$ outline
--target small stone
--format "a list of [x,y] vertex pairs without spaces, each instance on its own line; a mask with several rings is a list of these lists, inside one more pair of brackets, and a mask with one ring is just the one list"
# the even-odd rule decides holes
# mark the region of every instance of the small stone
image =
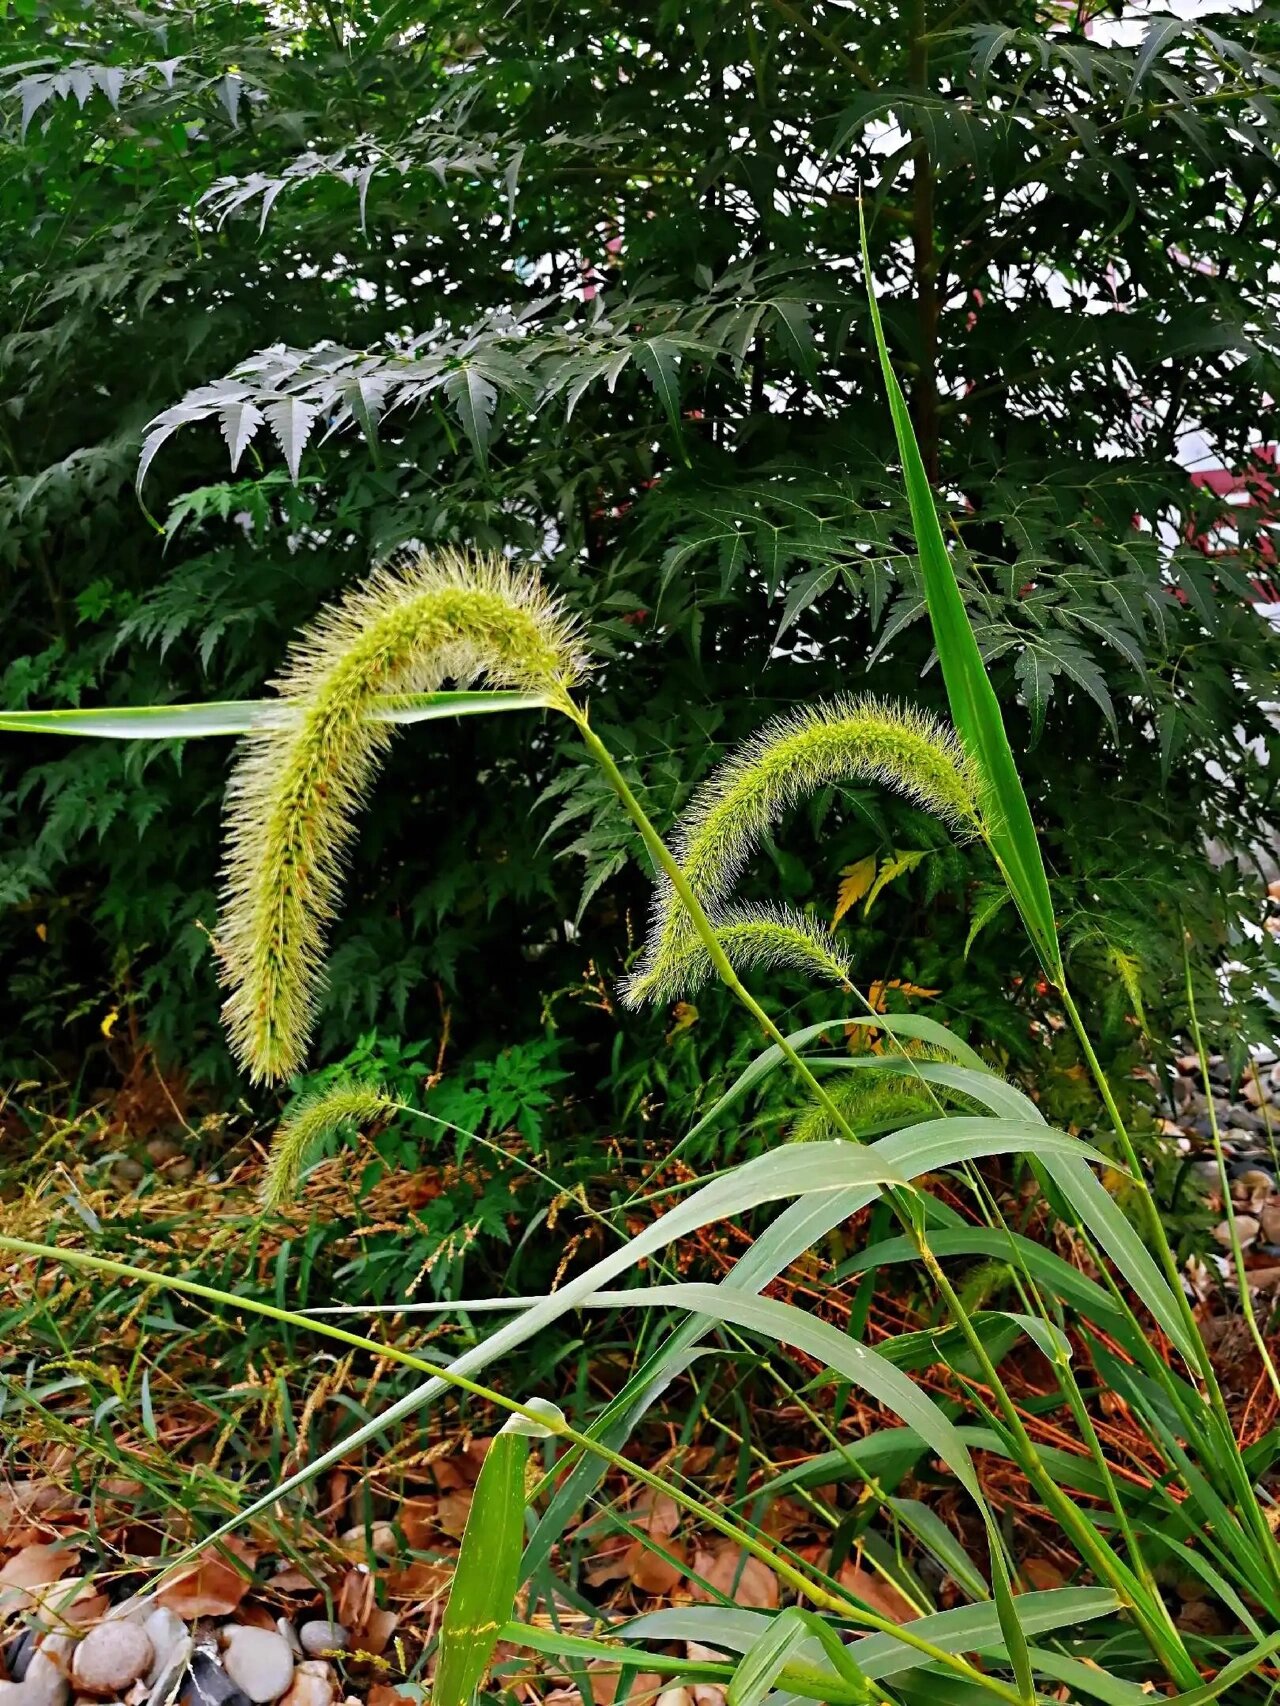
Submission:
[[[1260,1222],[1251,1215],[1238,1213],[1235,1220],[1236,1230],[1242,1247],[1246,1247],[1256,1239],[1260,1230]],[[1231,1224],[1225,1220],[1214,1229],[1213,1236],[1216,1242],[1225,1249],[1232,1249]]]
[[1259,1207],[1275,1190],[1275,1181],[1271,1174],[1257,1167],[1249,1167],[1237,1172],[1232,1180],[1231,1189],[1233,1200],[1238,1204],[1243,1204],[1252,1209]]
[[1260,1213],[1261,1230],[1265,1242],[1272,1245],[1280,1244],[1280,1197],[1264,1205]]
[[281,1706],[332,1706],[336,1690],[330,1676],[317,1675],[311,1672],[304,1662],[295,1673],[289,1689],[282,1699]]
[[66,1706],[71,1694],[68,1672],[74,1643],[71,1637],[60,1634],[46,1635],[31,1659],[23,1683],[5,1685],[14,1692],[8,1697],[17,1706]]
[[1175,1620],[1178,1627],[1183,1630],[1206,1636],[1223,1635],[1230,1625],[1210,1600],[1194,1599],[1183,1604]]
[[179,1695],[179,1706],[250,1706],[247,1696],[242,1693],[225,1671],[207,1652],[197,1649],[192,1656],[186,1680]]
[[276,1627],[281,1636],[287,1643],[296,1660],[304,1659],[305,1653],[292,1620],[280,1615],[276,1620]]
[[38,1635],[36,1630],[27,1628],[6,1646],[5,1653],[5,1663],[9,1679],[16,1683],[23,1680],[37,1647]]
[[192,1661],[194,1650],[194,1642],[190,1635],[184,1634],[171,1645],[163,1659],[153,1666],[149,1675],[150,1689],[147,1699],[147,1706],[167,1706],[178,1687],[184,1672]]
[[178,1159],[183,1153],[182,1146],[173,1139],[153,1138],[146,1145],[146,1154],[157,1166]]
[[189,1636],[186,1623],[167,1607],[155,1606],[145,1618],[143,1626],[152,1643],[154,1657],[147,1676],[148,1685],[154,1687],[162,1674],[169,1666],[170,1655],[174,1647]]
[[302,1647],[309,1656],[315,1658],[327,1652],[345,1650],[349,1644],[350,1638],[349,1631],[340,1623],[316,1619],[303,1624],[298,1632]]
[[102,1622],[88,1632],[75,1651],[72,1668],[73,1679],[79,1691],[93,1695],[118,1697],[147,1672],[154,1658],[154,1651],[150,1637],[141,1625],[125,1618]]
[[128,1185],[138,1183],[145,1175],[145,1169],[140,1161],[127,1157],[116,1162],[112,1169],[112,1176],[117,1182]]
[[294,1659],[288,1644],[278,1632],[234,1625],[224,1630],[225,1647],[223,1665],[230,1678],[245,1695],[259,1706],[278,1699],[289,1687],[294,1671]]
[[1267,1126],[1265,1119],[1248,1107],[1240,1103],[1233,1103],[1226,1108],[1219,1121],[1220,1127],[1248,1133],[1251,1139],[1266,1134]]

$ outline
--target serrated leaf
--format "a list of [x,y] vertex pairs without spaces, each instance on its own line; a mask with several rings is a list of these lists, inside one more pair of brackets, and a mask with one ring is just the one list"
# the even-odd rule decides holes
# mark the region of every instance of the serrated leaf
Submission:
[[494,412],[498,395],[496,386],[472,365],[468,364],[451,371],[444,379],[442,389],[453,403],[468,438],[481,465],[486,465]]
[[234,74],[228,74],[222,78],[217,87],[218,98],[233,128],[238,128],[238,114],[243,84],[241,78]]
[[[839,572],[838,565],[819,564],[792,582],[777,631],[774,637],[775,646],[787,630],[805,610],[833,586]],[[733,539],[745,546],[745,540],[742,535],[735,534]]]
[[832,919],[832,928],[836,926],[850,909],[866,894],[875,878],[878,858],[873,854],[841,869],[836,905]]
[[1038,741],[1043,731],[1047,707],[1052,694],[1055,669],[1050,657],[1036,644],[1027,643],[1015,660],[1014,671],[1023,701],[1031,715],[1033,744]]
[[53,83],[49,78],[35,77],[24,79],[20,85],[21,110],[20,137],[25,140],[28,128],[35,115],[46,102],[50,100],[53,94]]
[[864,917],[868,916],[877,898],[886,886],[897,878],[919,865],[929,854],[929,849],[895,849],[890,856],[883,861],[868,892],[864,908]]
[[819,388],[817,351],[808,306],[801,302],[784,298],[774,301],[771,305],[776,330],[780,341],[801,373],[816,392]]
[[1136,63],[1125,104],[1125,112],[1129,111],[1152,64],[1165,50],[1170,43],[1187,28],[1185,21],[1174,16],[1154,20],[1144,39]]
[[639,341],[634,347],[633,359],[655,390],[676,433],[680,435],[680,391],[678,361],[678,346],[666,337],[657,336]]
[[292,479],[296,483],[302,454],[316,418],[316,410],[312,405],[295,396],[288,396],[266,405],[265,416],[282,450]]
[[360,427],[369,446],[376,454],[378,446],[377,426],[384,408],[387,382],[379,378],[366,375],[356,377],[344,383],[340,391],[341,397]]
[[971,915],[970,927],[964,947],[964,957],[966,961],[977,937],[990,921],[996,917],[1010,900],[1008,890],[1002,887],[979,890]]
[[264,416],[254,403],[246,399],[229,404],[219,415],[219,425],[230,455],[230,465],[232,472],[236,470],[244,450],[264,421]]

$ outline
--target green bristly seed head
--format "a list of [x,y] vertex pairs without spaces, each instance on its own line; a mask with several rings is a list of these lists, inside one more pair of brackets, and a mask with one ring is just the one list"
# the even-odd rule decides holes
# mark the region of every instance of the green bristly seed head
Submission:
[[[834,934],[823,924],[791,909],[737,906],[720,909],[714,918],[717,937],[734,969],[739,973],[753,969],[791,970],[847,989],[851,987],[851,965]],[[704,944],[693,931],[682,934],[664,965],[659,990],[656,984],[654,998],[670,1003],[689,995],[715,975],[713,964]]]
[[535,578],[496,556],[470,557],[451,551],[405,559],[382,570],[328,611],[295,644],[276,688],[293,713],[286,722],[246,737],[228,789],[224,907],[219,933],[223,981],[229,992],[223,1013],[233,1049],[255,1082],[290,1076],[303,1062],[323,973],[326,929],[337,908],[345,857],[355,833],[355,818],[395,730],[369,714],[379,696],[434,692],[448,679],[464,684],[482,675],[494,687],[546,693],[550,702],[562,701],[590,667],[574,624]]
[[[866,699],[842,698],[774,720],[727,759],[697,792],[676,835],[673,851],[694,894],[717,926],[724,915],[721,909],[743,867],[782,812],[822,788],[836,782],[880,782],[941,819],[959,836],[979,832],[978,787],[974,769],[952,730],[922,712]],[[671,991],[687,992],[689,965],[698,963],[693,929],[669,881],[657,884],[652,921],[643,960],[622,991],[628,1006],[673,998]],[[839,949],[824,931],[823,951],[839,959]],[[817,942],[816,927],[804,919],[805,936]]]
[[[924,1086],[904,1078],[856,1071],[841,1075],[826,1086],[832,1101],[847,1124],[858,1134],[895,1125],[900,1126],[927,1119],[938,1110]],[[792,1142],[821,1142],[843,1137],[846,1133],[834,1121],[828,1108],[815,1101],[797,1115],[791,1127],[790,1138]]]
[[295,1198],[301,1171],[333,1134],[344,1127],[364,1128],[393,1110],[395,1103],[377,1086],[346,1081],[302,1100],[275,1132],[261,1188],[261,1199],[264,1209],[280,1208]]

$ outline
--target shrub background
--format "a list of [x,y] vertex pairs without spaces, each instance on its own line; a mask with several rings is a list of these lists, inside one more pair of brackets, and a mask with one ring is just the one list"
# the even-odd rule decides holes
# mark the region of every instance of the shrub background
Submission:
[[[131,7],[23,0],[5,21],[0,229],[5,255],[0,426],[1,700],[12,707],[258,696],[296,626],[377,557],[409,538],[535,552],[611,658],[593,692],[594,716],[665,823],[722,750],[777,708],[861,687],[942,703],[898,498],[883,469],[888,433],[855,272],[857,190],[865,189],[887,322],[930,464],[953,512],[959,561],[1045,837],[1075,967],[1114,1057],[1181,1019],[1181,928],[1191,932],[1207,1027],[1225,1030],[1213,964],[1229,960],[1242,998],[1273,975],[1238,921],[1257,912],[1257,876],[1231,857],[1275,834],[1275,770],[1248,746],[1271,735],[1258,701],[1274,688],[1274,632],[1248,606],[1258,544],[1240,517],[1241,553],[1207,558],[1192,544],[1216,511],[1177,463],[1192,430],[1240,467],[1278,390],[1272,287],[1278,25],[1256,15],[1155,20],[1126,6],[1046,31],[1031,6],[900,24],[855,7],[815,18],[805,7],[625,6],[395,5]],[[428,758],[404,741],[372,805],[336,946],[320,1058],[346,1052],[355,1033],[438,1041],[447,1009],[453,1054],[485,1060],[550,1030],[578,1102],[557,1115],[567,1145],[596,1120],[679,1123],[725,1035],[718,996],[696,1014],[621,1020],[610,992],[636,945],[648,882],[636,846],[592,775],[536,721],[517,717],[438,730]],[[231,1089],[209,953],[226,743],[148,749],[4,739],[0,831],[5,1072],[79,1071],[86,1047],[122,1057],[142,1042],[222,1097]],[[1035,984],[1011,916],[990,913],[991,872],[908,808],[850,789],[785,827],[756,892],[829,913],[850,866],[899,872],[845,915],[864,978],[928,988],[955,1023],[999,994],[1006,1050],[1026,1055]],[[1266,1023],[1249,998],[1230,1021],[1235,1040]]]

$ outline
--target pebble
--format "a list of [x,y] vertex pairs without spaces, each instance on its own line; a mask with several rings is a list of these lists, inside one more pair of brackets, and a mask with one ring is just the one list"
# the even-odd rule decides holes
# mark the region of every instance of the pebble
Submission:
[[276,1628],[288,1645],[296,1660],[301,1660],[306,1656],[297,1632],[291,1620],[283,1616],[276,1618]]
[[1261,1230],[1264,1240],[1271,1245],[1280,1244],[1280,1199],[1265,1204],[1260,1213]]
[[16,1683],[22,1681],[37,1647],[38,1636],[35,1630],[27,1628],[9,1643],[5,1650],[5,1663],[9,1678]]
[[144,1621],[143,1626],[152,1643],[154,1656],[147,1675],[148,1686],[154,1687],[163,1671],[168,1668],[170,1655],[173,1649],[188,1636],[188,1629],[184,1621],[168,1608],[159,1605],[149,1612]]
[[1235,1172],[1231,1187],[1233,1201],[1246,1203],[1252,1208],[1256,1203],[1259,1207],[1275,1190],[1275,1182],[1271,1174],[1257,1167],[1248,1167]]
[[250,1706],[247,1696],[240,1690],[222,1667],[207,1653],[197,1648],[192,1657],[186,1678],[178,1697],[179,1706]]
[[317,1658],[329,1651],[346,1649],[350,1641],[349,1631],[340,1623],[322,1620],[315,1620],[302,1624],[299,1631],[299,1639],[302,1647],[310,1657]]
[[184,1673],[192,1660],[195,1649],[191,1635],[183,1634],[169,1648],[164,1658],[157,1661],[148,1676],[150,1687],[146,1706],[166,1706],[176,1690]]
[[336,1691],[331,1668],[325,1663],[314,1661],[305,1661],[298,1666],[289,1689],[282,1699],[281,1706],[333,1706]]
[[75,1650],[72,1668],[73,1679],[79,1691],[93,1695],[118,1697],[149,1670],[155,1655],[150,1637],[141,1625],[126,1618],[102,1622],[90,1630]]
[[113,1167],[112,1172],[113,1176],[116,1181],[125,1185],[129,1185],[139,1182],[145,1175],[146,1170],[140,1162],[130,1157],[126,1157],[116,1162]]
[[285,1639],[276,1631],[233,1625],[224,1630],[225,1647],[223,1665],[229,1677],[248,1698],[259,1706],[278,1699],[289,1687],[294,1671],[294,1657]]
[[[1235,1218],[1236,1230],[1242,1247],[1246,1247],[1257,1239],[1260,1229],[1260,1223],[1253,1215],[1237,1214]],[[1224,1219],[1214,1230],[1213,1235],[1216,1242],[1225,1249],[1230,1250],[1232,1246],[1232,1240],[1230,1223]]]
[[2,1685],[5,1692],[0,1697],[16,1706],[66,1706],[72,1694],[67,1674],[74,1644],[72,1637],[60,1634],[46,1635],[31,1659],[22,1682]]

